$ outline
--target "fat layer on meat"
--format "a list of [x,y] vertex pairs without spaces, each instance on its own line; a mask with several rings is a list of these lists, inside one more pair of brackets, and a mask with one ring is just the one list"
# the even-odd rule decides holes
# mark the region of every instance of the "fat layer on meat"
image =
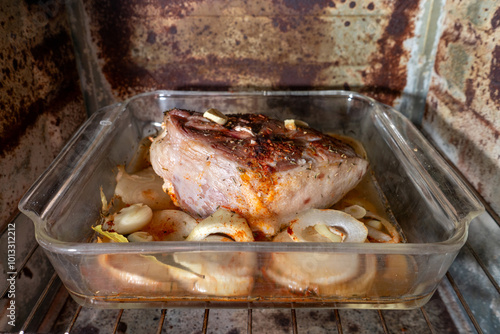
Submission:
[[352,147],[339,140],[308,127],[298,127],[294,130],[287,129],[281,121],[259,114],[228,115],[228,122],[221,125],[204,118],[201,113],[174,109],[165,113],[162,132],[154,139],[150,150],[151,162],[155,171],[164,181],[164,188],[170,195],[176,205],[196,217],[206,217],[222,207],[238,212],[247,219],[252,229],[267,236],[275,235],[282,226],[288,222],[290,216],[309,208],[328,208],[339,200],[360,181],[367,169],[369,163],[357,155]]

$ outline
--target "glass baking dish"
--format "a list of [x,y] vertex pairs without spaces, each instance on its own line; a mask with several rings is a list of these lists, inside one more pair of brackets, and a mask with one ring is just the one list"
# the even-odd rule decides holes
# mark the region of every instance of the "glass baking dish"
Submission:
[[[470,221],[484,210],[480,202],[409,121],[397,111],[360,94],[341,91],[219,92],[157,91],[136,96],[126,101],[102,109],[90,117],[47,170],[25,195],[19,205],[20,210],[33,220],[37,238],[73,298],[81,305],[104,308],[120,308],[223,307],[227,308],[304,307],[402,309],[420,307],[428,301],[466,240]],[[299,119],[322,131],[350,136],[363,144],[370,162],[370,172],[391,215],[403,230],[407,242],[398,244],[354,243],[196,242],[90,243],[101,206],[100,186],[108,198],[112,196],[115,185],[116,166],[130,162],[142,139],[157,133],[165,111],[173,108],[203,111],[213,107],[228,113],[262,113],[281,119]],[[205,266],[207,275],[199,275],[172,263]],[[345,272],[356,273],[347,280],[337,279]],[[279,284],[269,277],[278,274],[285,283]],[[299,292],[290,292],[287,286],[299,285]]]

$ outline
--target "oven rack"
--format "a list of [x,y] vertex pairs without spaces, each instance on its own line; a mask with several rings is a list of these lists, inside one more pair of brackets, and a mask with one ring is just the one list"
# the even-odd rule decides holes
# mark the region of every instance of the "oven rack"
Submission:
[[[35,239],[32,222],[24,215],[18,214],[14,220],[16,239],[16,260],[17,270],[15,290],[16,316],[16,327],[8,325],[7,311],[9,287],[5,265],[1,274],[0,293],[0,332],[41,333],[88,333],[100,332],[123,333],[183,333],[187,332],[202,333],[394,333],[500,333],[500,263],[498,251],[500,243],[500,219],[486,204],[487,212],[472,221],[469,233],[469,238],[432,298],[423,308],[411,310],[285,309],[162,309],[99,310],[81,307],[71,298]],[[7,225],[1,229],[0,245],[2,250],[7,249]]]

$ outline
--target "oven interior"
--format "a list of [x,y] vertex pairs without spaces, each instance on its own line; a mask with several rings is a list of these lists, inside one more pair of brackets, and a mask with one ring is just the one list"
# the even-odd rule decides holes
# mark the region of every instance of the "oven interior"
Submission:
[[[495,1],[452,0],[416,1],[246,1],[215,0],[157,1],[134,0],[118,3],[89,0],[9,1],[4,2],[0,17],[0,61],[1,141],[0,178],[1,201],[0,248],[2,271],[0,275],[0,331],[55,333],[139,332],[316,333],[497,333],[500,329],[500,265],[498,247],[500,243],[500,115],[500,47],[497,40],[500,32],[500,5]],[[101,310],[80,307],[68,294],[35,238],[31,220],[17,212],[17,201],[50,163],[83,121],[100,108],[141,93],[157,89],[240,91],[337,89],[357,91],[396,108],[413,121],[430,141],[468,182],[482,200],[488,211],[471,222],[468,239],[431,300],[423,307],[411,310],[300,309],[213,309],[208,302],[205,309],[152,309]],[[15,231],[15,271],[8,269],[8,244]],[[15,304],[15,326],[8,324],[12,300]]]

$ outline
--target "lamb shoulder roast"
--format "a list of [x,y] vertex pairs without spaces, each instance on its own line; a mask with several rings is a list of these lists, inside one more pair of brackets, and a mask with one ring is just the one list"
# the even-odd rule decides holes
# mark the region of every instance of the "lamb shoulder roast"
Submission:
[[339,200],[360,181],[367,169],[369,163],[357,154],[352,147],[342,141],[313,129],[300,121],[286,127],[284,122],[259,114],[242,114],[224,115],[224,125],[204,117],[202,113],[178,109],[174,109],[165,113],[162,130],[152,143],[150,151],[151,162],[155,171],[164,181],[164,190],[168,192],[176,205],[196,218],[207,217],[221,207],[237,212],[246,218],[253,231],[269,236],[276,234],[295,214],[310,208],[328,208]]

